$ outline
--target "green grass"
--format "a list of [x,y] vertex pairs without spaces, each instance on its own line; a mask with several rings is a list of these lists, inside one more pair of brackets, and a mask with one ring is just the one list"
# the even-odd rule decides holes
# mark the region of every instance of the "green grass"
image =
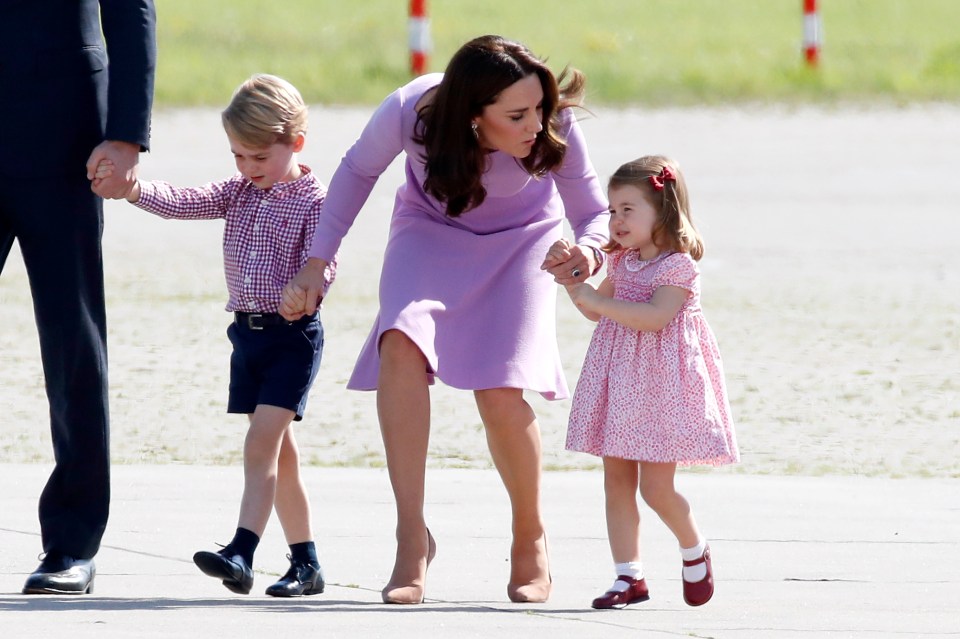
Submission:
[[[820,68],[806,69],[800,50],[802,27],[800,0],[604,0],[543,3],[512,0],[439,0],[428,3],[434,49],[430,59],[431,70],[441,71],[456,48],[475,35],[494,32],[523,41],[558,70],[569,63],[587,72],[590,102],[609,104],[687,105],[764,101],[793,102],[882,101],[892,103],[959,100],[960,92],[960,3],[956,0],[824,0],[821,11],[825,35]],[[157,0],[160,51],[156,98],[158,106],[223,105],[241,80],[255,71],[281,74],[298,86],[311,104],[373,104],[408,79],[407,2],[403,0],[365,0],[354,2],[323,0]]]

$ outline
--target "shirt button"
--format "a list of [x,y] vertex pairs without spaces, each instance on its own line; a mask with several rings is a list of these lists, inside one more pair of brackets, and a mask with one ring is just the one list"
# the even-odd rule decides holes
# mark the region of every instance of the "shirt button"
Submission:
[[244,282],[246,284],[250,284],[252,280],[249,276],[247,277],[245,277]]
[[256,258],[257,255],[257,251],[255,250],[251,250],[249,254],[250,258]]
[[255,224],[252,229],[254,232],[258,232],[259,230],[259,224]]

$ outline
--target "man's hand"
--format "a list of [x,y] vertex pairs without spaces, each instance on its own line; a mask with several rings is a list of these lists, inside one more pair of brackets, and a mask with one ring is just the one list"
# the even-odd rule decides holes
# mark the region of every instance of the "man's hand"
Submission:
[[322,297],[325,280],[324,276],[327,264],[325,260],[318,258],[310,258],[295,276],[283,289],[281,305],[279,311],[282,316],[289,321],[293,321],[305,315],[311,315],[315,313]]
[[[112,199],[122,199],[127,197],[136,182],[140,149],[140,145],[121,141],[106,140],[102,142],[93,150],[86,164],[87,176],[91,181],[91,188],[93,192],[102,197]],[[113,166],[112,174],[108,177],[101,178],[97,176],[97,168],[102,160],[109,160]]]

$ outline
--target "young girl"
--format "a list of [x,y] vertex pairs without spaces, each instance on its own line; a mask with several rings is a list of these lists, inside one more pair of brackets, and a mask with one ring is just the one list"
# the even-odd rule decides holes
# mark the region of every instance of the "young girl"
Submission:
[[[317,313],[289,322],[277,313],[283,285],[302,267],[324,203],[326,188],[308,168],[296,161],[304,145],[307,126],[307,108],[295,87],[279,77],[255,74],[239,87],[221,117],[238,171],[233,177],[197,188],[176,188],[162,181],[136,182],[126,199],[139,207],[167,219],[225,219],[223,249],[229,300],[226,309],[234,315],[227,333],[233,345],[227,412],[246,414],[249,422],[244,448],[244,488],[237,529],[233,540],[219,552],[199,551],[192,558],[201,571],[220,580],[228,590],[247,595],[253,584],[253,557],[272,510],[276,511],[290,549],[290,568],[280,580],[266,589],[268,596],[287,597],[322,593],[325,585],[311,530],[309,500],[299,472],[299,453],[291,422],[301,420],[309,391],[319,366],[323,347],[323,329]],[[324,294],[334,278],[335,258],[324,271]],[[97,178],[110,175],[115,167],[106,161],[98,166]]]
[[[694,607],[708,602],[714,589],[709,545],[701,535],[686,499],[673,488],[676,464],[724,464],[737,462],[739,457],[717,344],[700,308],[700,280],[696,262],[703,255],[703,243],[691,220],[686,185],[676,164],[661,156],[647,156],[621,166],[609,181],[610,236],[608,274],[597,289],[584,282],[566,286],[572,301],[589,320],[598,321],[572,402],[566,448],[603,457],[608,535],[617,577],[612,587],[592,603],[593,608],[611,608],[647,600],[649,595],[643,576],[639,542],[640,522],[636,490],[676,536],[680,546],[684,601]],[[550,250],[562,255],[568,243],[560,241]]]

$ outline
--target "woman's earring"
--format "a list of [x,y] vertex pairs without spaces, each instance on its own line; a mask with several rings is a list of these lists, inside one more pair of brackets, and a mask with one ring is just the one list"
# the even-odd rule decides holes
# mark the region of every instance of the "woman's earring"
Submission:
[[478,126],[476,122],[472,122],[471,125],[471,129],[475,138],[475,139],[479,140]]

